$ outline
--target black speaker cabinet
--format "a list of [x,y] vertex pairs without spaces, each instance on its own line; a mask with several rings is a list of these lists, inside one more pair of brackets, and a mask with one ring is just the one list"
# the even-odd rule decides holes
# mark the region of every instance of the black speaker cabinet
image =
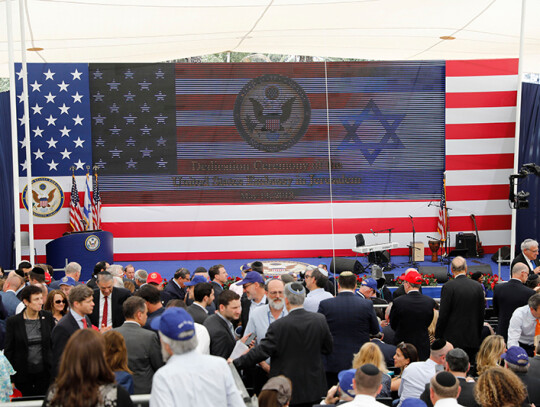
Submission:
[[426,275],[432,275],[437,279],[437,283],[442,284],[443,284],[448,281],[448,270],[446,266],[419,266],[419,270],[418,268],[419,273]]
[[456,237],[456,249],[467,249],[465,257],[476,257],[476,235],[473,233],[458,233]]
[[492,269],[490,265],[488,264],[482,264],[478,265],[469,265],[466,272],[471,273],[480,272],[483,274],[491,275],[492,273]]
[[355,274],[359,274],[364,272],[364,268],[361,263],[357,260],[345,258],[335,258],[331,260],[330,268],[330,272],[337,274],[346,271],[350,271]]
[[365,245],[365,239],[362,234],[357,234],[356,236],[355,234],[356,246],[356,247],[360,247]]
[[508,246],[502,246],[497,252],[492,255],[491,259],[495,262],[499,262],[499,257],[500,255],[500,260],[504,260],[506,261],[510,260],[510,247]]

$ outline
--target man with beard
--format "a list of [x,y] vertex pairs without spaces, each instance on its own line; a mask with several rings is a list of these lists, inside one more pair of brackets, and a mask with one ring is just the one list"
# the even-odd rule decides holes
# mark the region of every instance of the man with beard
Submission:
[[[252,312],[245,330],[246,334],[254,333],[256,336],[256,344],[259,344],[261,340],[265,337],[269,325],[278,319],[288,314],[284,300],[284,283],[279,279],[272,279],[267,282],[265,287],[268,300],[268,304],[255,308]],[[255,393],[258,394],[264,384],[268,379],[268,373],[270,369],[269,363],[271,363],[270,358],[262,362],[250,373],[253,375],[253,385]]]

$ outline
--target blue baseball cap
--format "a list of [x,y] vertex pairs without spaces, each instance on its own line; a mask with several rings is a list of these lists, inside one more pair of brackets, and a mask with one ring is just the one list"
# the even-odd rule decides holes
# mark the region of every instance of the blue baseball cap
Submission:
[[240,265],[240,270],[243,272],[245,272],[249,270],[251,270],[251,265],[250,263],[246,263],[241,266]]
[[412,398],[408,398],[404,400],[401,405],[403,407],[427,407],[426,403],[423,401],[419,399]]
[[193,286],[199,283],[204,283],[208,282],[206,278],[204,276],[200,275],[195,275],[192,280],[184,284],[186,286]]
[[255,271],[252,271],[247,273],[243,280],[237,283],[237,285],[242,285],[254,283],[264,283],[264,279],[260,273]]
[[353,389],[353,379],[356,373],[356,369],[346,369],[348,370],[343,370],[338,373],[339,387],[349,396],[353,398],[356,396]]
[[361,284],[362,286],[366,286],[374,290],[377,290],[378,288],[376,280],[372,278],[367,278],[363,280]]
[[182,341],[189,340],[195,336],[195,328],[194,321],[190,314],[184,309],[176,307],[172,307],[167,309],[159,316],[153,319],[150,324],[152,329],[159,331],[164,335],[171,339]]
[[72,286],[72,287],[77,285],[76,281],[71,277],[70,276],[66,276],[62,278],[61,277],[59,284],[60,285],[65,285]]
[[527,352],[523,348],[516,346],[511,346],[506,352],[501,355],[501,358],[511,364],[521,366],[527,366],[529,363],[529,358]]

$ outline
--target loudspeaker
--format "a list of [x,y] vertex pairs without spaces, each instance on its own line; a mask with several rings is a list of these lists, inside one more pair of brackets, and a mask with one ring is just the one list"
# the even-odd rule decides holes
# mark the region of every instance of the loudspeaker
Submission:
[[330,265],[330,270],[332,273],[339,274],[345,271],[350,271],[356,274],[364,273],[364,268],[361,263],[357,260],[344,258],[333,258]]
[[395,282],[394,281],[395,275],[392,273],[385,273],[384,276],[386,280],[386,284],[390,286],[395,286]]
[[500,256],[500,260],[506,260],[506,261],[510,260],[510,247],[508,246],[502,246],[497,252],[492,255],[491,259],[495,262],[499,262],[499,254]]
[[355,234],[356,246],[356,247],[360,247],[365,245],[365,240],[362,234],[357,234],[356,236]]
[[448,281],[448,274],[447,267],[445,266],[419,266],[418,272],[422,274],[429,275],[433,274],[434,278],[438,279],[437,280],[437,283],[442,284]]
[[456,236],[456,249],[467,249],[465,257],[469,258],[470,257],[476,257],[476,235],[473,233],[458,233]]
[[390,257],[388,251],[376,251],[374,252],[370,252],[368,255],[368,261],[373,264],[386,264],[390,261]]
[[492,274],[492,270],[490,265],[486,264],[481,264],[479,265],[474,265],[468,266],[467,271],[469,273],[481,272],[482,274],[486,274],[490,275]]

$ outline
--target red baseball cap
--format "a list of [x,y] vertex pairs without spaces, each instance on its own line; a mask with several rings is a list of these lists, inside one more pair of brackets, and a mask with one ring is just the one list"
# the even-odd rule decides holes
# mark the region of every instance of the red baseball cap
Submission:
[[412,284],[421,284],[423,281],[423,279],[420,273],[417,273],[419,272],[414,270],[409,272],[404,276],[404,278],[403,279],[408,282]]
[[153,272],[148,275],[146,283],[154,283],[158,285],[162,283],[163,279],[161,275],[160,274],[156,272]]

